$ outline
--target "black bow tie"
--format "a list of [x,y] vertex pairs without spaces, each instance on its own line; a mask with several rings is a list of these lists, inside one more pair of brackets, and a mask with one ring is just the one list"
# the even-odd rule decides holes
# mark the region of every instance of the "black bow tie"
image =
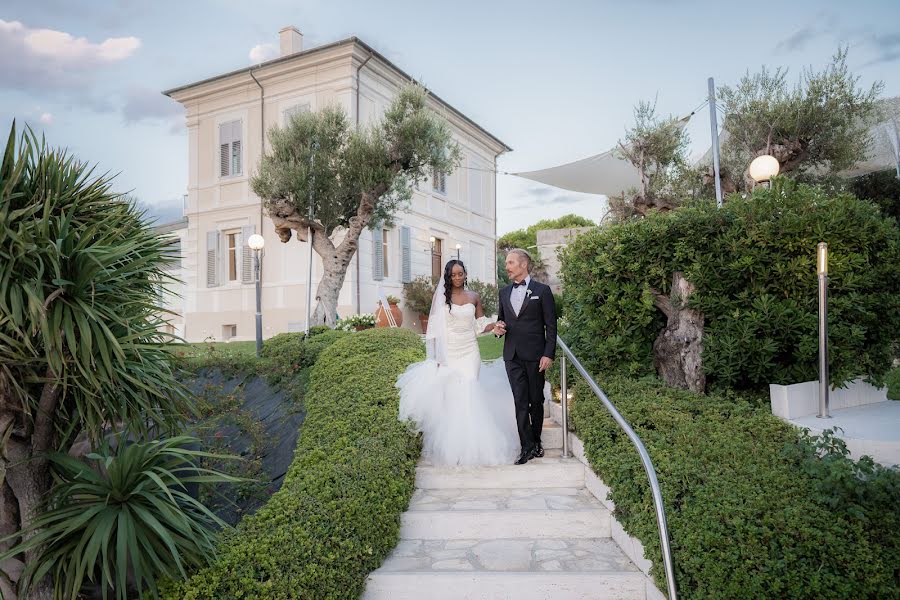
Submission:
[[526,285],[526,281],[523,280],[523,281],[516,283],[514,281],[513,286],[515,288],[517,288],[521,286],[525,286]]

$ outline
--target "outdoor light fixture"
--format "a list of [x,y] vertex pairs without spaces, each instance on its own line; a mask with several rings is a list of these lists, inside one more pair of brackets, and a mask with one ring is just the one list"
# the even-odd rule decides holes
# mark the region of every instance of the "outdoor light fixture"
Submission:
[[259,358],[262,348],[262,331],[261,308],[261,292],[260,269],[260,255],[265,243],[263,236],[258,234],[252,234],[247,241],[247,245],[254,251],[254,268],[256,292],[256,313],[255,317],[256,327],[256,354]]
[[460,256],[461,244],[457,243],[455,247],[456,251],[456,256],[457,260],[460,260]]
[[749,173],[752,179],[757,183],[768,182],[780,172],[780,166],[778,160],[774,157],[770,155],[762,155],[755,158],[750,164],[749,169]]
[[263,236],[258,234],[254,234],[249,237],[248,241],[248,245],[252,250],[257,251],[262,250],[264,246],[265,242]]
[[821,241],[817,248],[818,299],[819,356],[819,411],[817,418],[830,418],[829,409],[829,377],[827,327],[827,303],[828,257],[827,244]]

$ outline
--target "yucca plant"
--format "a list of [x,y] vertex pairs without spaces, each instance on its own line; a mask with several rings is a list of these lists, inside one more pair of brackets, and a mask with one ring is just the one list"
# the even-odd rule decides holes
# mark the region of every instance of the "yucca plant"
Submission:
[[189,494],[186,485],[204,483],[237,482],[237,478],[199,467],[195,461],[200,458],[229,458],[191,449],[190,445],[200,445],[196,438],[182,436],[163,440],[127,445],[121,442],[113,452],[106,443],[99,452],[87,455],[83,461],[57,452],[48,456],[58,483],[53,487],[43,511],[30,525],[29,539],[0,556],[4,560],[31,550],[36,551],[33,559],[27,563],[19,583],[20,592],[27,593],[31,583],[48,575],[52,578],[55,598],[76,598],[86,582],[100,584],[105,599],[112,588],[117,599],[123,600],[136,591],[141,598],[146,593],[157,597],[156,581],[160,578],[176,579],[185,577],[188,569],[206,565],[214,555],[218,529],[225,527],[225,523]]
[[[94,175],[93,169],[61,150],[53,150],[29,131],[17,138],[14,123],[0,161],[0,454],[0,539],[26,529],[38,513],[38,504],[49,494],[52,483],[46,453],[57,451],[66,454],[77,436],[84,433],[97,445],[103,431],[111,425],[139,436],[152,428],[171,430],[193,409],[184,388],[176,379],[172,354],[165,347],[170,338],[161,331],[165,319],[160,286],[168,280],[164,267],[172,259],[166,241],[141,220],[141,214],[112,189],[110,177]],[[0,575],[0,592],[6,600],[16,598],[14,569]],[[29,597],[47,597],[38,583]],[[30,564],[38,549],[32,547],[23,558]]]

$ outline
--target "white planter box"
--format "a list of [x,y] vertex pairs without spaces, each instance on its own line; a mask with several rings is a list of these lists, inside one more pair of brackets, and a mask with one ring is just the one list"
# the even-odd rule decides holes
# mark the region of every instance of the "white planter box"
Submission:
[[[818,414],[818,380],[788,385],[770,384],[770,391],[771,409],[773,414],[787,420]],[[829,410],[833,411],[887,401],[887,388],[877,388],[861,379],[857,379],[850,383],[844,388],[831,389],[829,395]]]

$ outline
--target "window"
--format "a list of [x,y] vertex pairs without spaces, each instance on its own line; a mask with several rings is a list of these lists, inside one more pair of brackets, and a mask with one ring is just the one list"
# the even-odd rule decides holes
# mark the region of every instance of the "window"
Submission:
[[219,124],[220,168],[220,177],[226,177],[240,175],[242,172],[242,154],[242,123],[239,119],[225,123]]
[[432,178],[432,190],[444,194],[446,194],[446,173],[437,169],[433,169]]
[[389,277],[389,229],[382,229],[382,237],[383,271],[383,277]]
[[225,233],[226,241],[228,268],[228,281],[237,281],[238,277],[238,243],[239,233],[235,232]]
[[310,112],[310,106],[307,102],[302,104],[298,104],[285,109],[282,111],[283,117],[283,122],[285,126],[289,124],[291,120],[295,115],[303,113]]
[[237,336],[237,332],[235,324],[222,325],[222,337],[225,342]]
[[435,238],[433,242],[432,259],[432,278],[439,278],[443,276],[442,251],[443,239]]

